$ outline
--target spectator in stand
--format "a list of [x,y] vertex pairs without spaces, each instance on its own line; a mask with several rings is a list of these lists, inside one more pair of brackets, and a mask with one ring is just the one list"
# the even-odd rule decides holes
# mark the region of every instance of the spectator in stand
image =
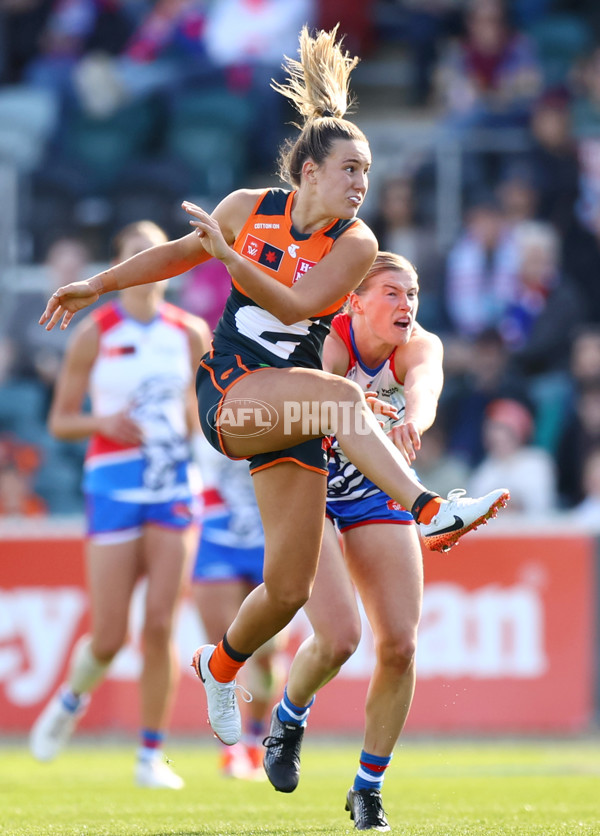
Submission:
[[526,165],[515,164],[507,167],[505,174],[500,180],[495,190],[495,194],[497,198],[502,215],[504,236],[508,236],[516,230],[522,222],[535,220],[539,203],[539,194],[531,175]]
[[445,112],[444,121],[449,126],[461,129],[511,127],[526,126],[531,105],[541,88],[542,75],[533,44],[527,35],[514,29],[509,22],[506,5],[500,0],[471,0],[465,14],[465,31],[460,39],[448,43],[446,51],[438,63],[437,74],[438,93]]
[[[566,237],[564,245],[565,253],[565,262],[569,267],[569,272],[582,298],[583,312],[583,318],[588,324],[600,323],[600,282],[597,278],[600,274],[600,201],[593,207],[589,207],[587,223],[575,221]],[[600,144],[597,150],[600,152]]]
[[385,180],[379,192],[374,216],[370,223],[382,250],[400,253],[417,268],[419,276],[419,315],[421,324],[428,330],[441,330],[445,324],[443,308],[441,304],[441,279],[443,272],[443,261],[436,239],[434,230],[420,219],[415,197],[415,186],[410,176],[399,176]]
[[574,137],[569,94],[565,89],[551,89],[541,96],[533,107],[530,123],[530,133],[533,145],[527,156],[527,161],[538,196],[536,217],[552,224],[563,236],[571,229],[575,218],[575,208],[579,193],[580,167],[577,144]]
[[22,82],[25,68],[39,49],[39,41],[52,5],[50,0],[1,0],[0,5],[0,84],[17,84]]
[[600,443],[600,379],[591,380],[582,385],[575,404],[575,411],[563,434],[558,452],[559,482],[561,493],[566,505],[570,507],[584,499],[583,474],[589,451]]
[[573,72],[573,85],[574,93],[572,105],[573,130],[577,141],[580,164],[580,198],[576,206],[577,217],[584,228],[591,230],[594,234],[600,209],[600,141],[599,137],[600,123],[600,47],[597,47],[576,65]]
[[579,528],[580,526],[589,527],[598,533],[600,529],[600,442],[590,449],[583,464],[582,483],[584,497],[572,510],[569,515],[569,524],[574,524]]
[[570,372],[571,378],[576,388],[600,378],[600,321],[594,324],[586,324],[576,331],[571,349]]
[[536,441],[552,453],[556,448],[564,417],[563,404],[570,390],[568,371],[569,359],[573,336],[584,315],[580,295],[572,280],[562,269],[559,235],[554,228],[542,222],[533,221],[521,224],[515,238],[519,259],[517,279],[519,283],[515,297],[502,316],[499,327],[511,355],[511,366],[526,378],[535,409],[536,419]]
[[252,101],[253,118],[249,128],[248,145],[251,169],[260,171],[264,169],[265,161],[271,159],[285,135],[282,125],[288,105],[271,88],[271,78],[283,81],[282,55],[296,57],[298,53],[298,34],[303,25],[313,26],[315,18],[315,0],[219,0],[208,7],[205,37],[207,52],[214,65],[224,70],[237,89],[249,96]]
[[445,496],[458,485],[466,485],[471,470],[464,458],[449,450],[447,444],[447,432],[443,418],[439,414],[435,422],[429,430],[421,436],[421,445],[418,451],[415,463],[415,469],[421,479],[432,485],[434,490]]
[[467,210],[463,228],[447,257],[445,283],[445,301],[450,321],[456,334],[464,338],[473,338],[488,328],[496,326],[509,303],[513,299],[516,288],[516,258],[512,235],[506,231],[500,206],[496,200],[482,199]]
[[[585,324],[575,331],[571,348],[569,368],[569,388],[558,402],[556,407],[562,417],[556,445],[556,456],[559,466],[559,483],[562,506],[571,507],[582,498],[582,460],[590,443],[594,443],[595,433],[593,429],[594,421],[593,394],[589,398],[584,395],[589,386],[592,394],[600,378],[600,324]],[[580,415],[582,396],[584,404],[583,408],[584,420],[591,414],[591,440],[586,437],[580,445],[579,440],[582,433],[582,422]],[[586,403],[591,400],[591,407]]]
[[506,4],[499,0],[471,0],[465,13],[463,37],[449,41],[437,64],[435,76],[436,97],[441,109],[440,127],[443,139],[451,138],[466,143],[464,162],[465,186],[472,190],[491,187],[506,160],[501,147],[489,148],[486,131],[492,134],[496,146],[500,138],[498,129],[521,129],[527,126],[531,106],[541,89],[543,74],[533,43],[526,34],[515,29],[509,21]]
[[559,491],[563,505],[570,508],[583,501],[585,496],[584,479],[584,469],[587,458],[591,450],[600,444],[600,377],[582,383],[576,397],[573,411],[565,426],[558,445],[557,455]]
[[82,107],[96,116],[109,116],[124,103],[132,99],[143,98],[158,91],[176,89],[188,82],[213,82],[220,77],[206,53],[205,38],[207,0],[159,0],[155,3],[142,6],[144,11],[126,42],[118,52],[99,50],[87,53],[76,66],[75,82]]
[[0,440],[0,517],[45,516],[48,512],[46,504],[42,498],[36,494],[33,485],[33,480],[40,463],[40,452],[32,445],[23,443],[18,439],[8,435],[1,435]]
[[511,512],[542,515],[552,513],[557,507],[555,466],[550,452],[530,444],[534,427],[534,416],[522,403],[511,399],[499,399],[493,401],[486,410],[483,426],[483,436],[485,452],[484,459],[473,471],[468,482],[468,490],[482,491],[499,479],[508,486],[511,493]]
[[52,4],[39,40],[39,49],[32,55],[24,73],[25,79],[35,85],[50,87],[68,98],[73,94],[73,73],[79,61],[88,54],[97,51],[108,54],[117,54],[125,45],[133,30],[135,21],[132,15],[132,5],[114,0],[55,0]]
[[562,269],[561,260],[560,239],[553,227],[542,222],[532,221],[520,225],[515,238],[518,260],[518,270],[515,294],[499,320],[501,332],[516,365],[524,375],[530,376],[567,371],[571,342],[575,328],[581,320],[583,312],[580,297],[573,283]]
[[60,237],[49,247],[43,264],[44,286],[41,290],[28,290],[15,293],[8,304],[6,336],[13,359],[10,376],[16,379],[24,378],[38,382],[45,390],[49,403],[65,350],[65,341],[60,334],[54,335],[39,328],[38,312],[49,294],[66,283],[83,279],[89,267],[89,252],[86,246],[80,239],[69,237]]
[[482,427],[487,407],[493,400],[509,398],[528,404],[527,388],[521,376],[510,368],[510,355],[498,331],[490,327],[472,341],[446,352],[446,382],[440,405],[440,411],[447,429],[447,444],[449,453],[456,455],[472,467],[480,463],[484,455]]

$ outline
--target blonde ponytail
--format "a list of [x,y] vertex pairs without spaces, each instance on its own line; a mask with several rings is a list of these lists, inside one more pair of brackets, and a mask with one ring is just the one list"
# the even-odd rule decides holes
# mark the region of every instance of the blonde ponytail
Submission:
[[303,124],[297,126],[301,132],[296,141],[288,140],[280,151],[279,174],[283,180],[297,187],[301,182],[302,165],[308,157],[320,165],[330,152],[333,141],[337,139],[354,140],[367,142],[366,138],[356,125],[344,118],[354,100],[350,98],[349,83],[351,72],[360,60],[342,49],[342,39],[336,41],[339,23],[331,32],[319,31],[312,37],[306,26],[301,30],[299,51],[300,61],[287,57],[284,65],[289,79],[283,84],[273,81],[271,87],[290,100],[303,118]]
[[284,66],[288,74],[288,82],[283,84],[273,81],[271,85],[275,90],[290,99],[305,121],[321,117],[343,118],[352,103],[349,99],[349,82],[351,73],[359,61],[359,57],[351,57],[349,53],[342,49],[342,39],[336,43],[336,39],[339,23],[329,32],[319,31],[313,38],[305,25],[300,34],[299,61],[286,56]]

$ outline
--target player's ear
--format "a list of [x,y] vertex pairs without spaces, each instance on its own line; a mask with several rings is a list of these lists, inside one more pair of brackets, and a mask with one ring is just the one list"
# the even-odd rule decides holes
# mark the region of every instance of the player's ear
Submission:
[[363,311],[362,302],[360,295],[355,293],[351,293],[348,299],[349,310],[351,314],[360,313]]
[[317,165],[313,160],[309,158],[303,164],[302,169],[302,173],[304,177],[310,184],[314,184],[316,181],[316,177]]

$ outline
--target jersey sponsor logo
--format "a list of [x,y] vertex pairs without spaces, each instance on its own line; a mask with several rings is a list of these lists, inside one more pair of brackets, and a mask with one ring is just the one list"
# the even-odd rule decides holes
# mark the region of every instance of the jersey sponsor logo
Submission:
[[278,223],[255,223],[254,226],[255,229],[278,229],[280,228],[280,224]]
[[137,350],[135,345],[126,345],[122,346],[103,346],[100,352],[103,357],[117,357],[135,354]]
[[299,248],[299,245],[293,244],[289,244],[287,250],[289,254],[292,258],[296,258],[297,256],[297,252]]
[[248,234],[243,246],[242,255],[255,262],[263,265],[274,271],[278,271],[284,254],[282,250],[252,235]]
[[293,279],[293,284],[300,278],[304,275],[314,266],[315,266],[316,262],[307,260],[307,259],[300,258],[298,261]]

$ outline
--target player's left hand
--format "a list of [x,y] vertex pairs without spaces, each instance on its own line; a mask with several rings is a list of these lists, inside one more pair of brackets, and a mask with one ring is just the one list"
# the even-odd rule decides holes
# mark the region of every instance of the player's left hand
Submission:
[[379,415],[393,419],[398,418],[398,413],[397,408],[387,401],[380,400],[375,392],[365,392],[365,398],[367,403],[375,415]]
[[85,280],[71,283],[56,290],[48,301],[45,309],[39,320],[39,324],[46,324],[46,330],[51,330],[59,321],[62,317],[60,328],[65,329],[76,312],[92,304],[98,300],[100,295],[96,288],[92,285],[92,280]]

